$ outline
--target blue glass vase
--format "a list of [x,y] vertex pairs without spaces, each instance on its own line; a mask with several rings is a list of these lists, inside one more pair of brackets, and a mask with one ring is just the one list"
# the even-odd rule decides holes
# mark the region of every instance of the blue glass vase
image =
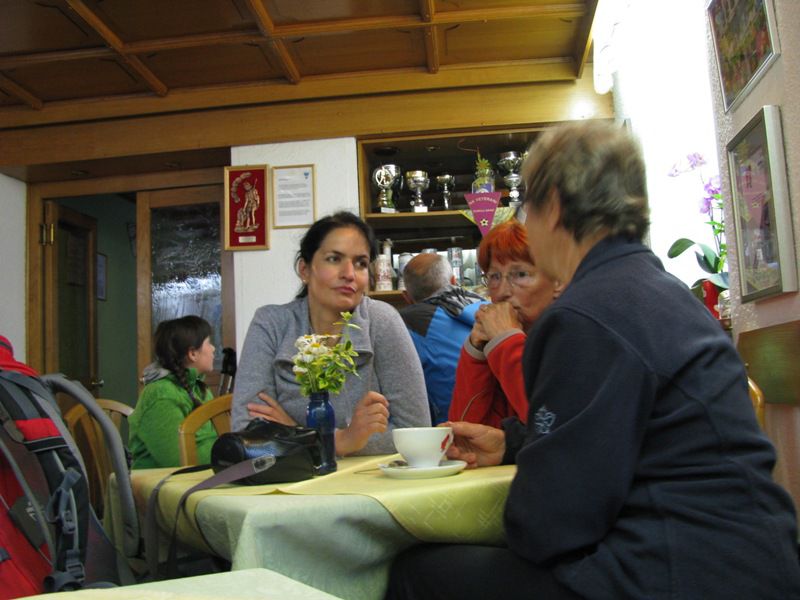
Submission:
[[321,464],[317,467],[317,474],[323,475],[337,471],[337,463],[335,457],[335,412],[329,401],[329,394],[326,390],[319,392],[311,392],[306,412],[306,426],[318,430],[322,444]]

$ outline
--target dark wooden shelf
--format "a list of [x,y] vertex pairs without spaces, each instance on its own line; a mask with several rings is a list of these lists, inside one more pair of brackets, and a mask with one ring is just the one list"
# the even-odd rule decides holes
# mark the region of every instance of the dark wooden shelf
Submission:
[[460,211],[449,210],[447,211],[432,211],[425,213],[402,212],[394,213],[370,213],[365,215],[365,220],[374,228],[378,230],[437,228],[457,228],[474,226]]

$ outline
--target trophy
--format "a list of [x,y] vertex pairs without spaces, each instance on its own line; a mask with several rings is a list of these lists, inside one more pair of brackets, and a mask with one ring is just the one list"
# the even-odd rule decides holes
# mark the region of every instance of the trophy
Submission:
[[521,203],[519,199],[520,193],[518,189],[522,179],[517,171],[525,158],[515,151],[509,151],[500,154],[500,159],[497,164],[508,173],[502,178],[509,188],[509,206],[514,207],[518,207]]
[[399,165],[389,164],[380,166],[373,171],[373,180],[380,190],[378,198],[378,205],[380,213],[392,213],[396,212],[396,208],[392,198],[393,196],[393,188],[398,184],[402,187],[402,175]]
[[450,210],[450,189],[454,184],[454,176],[446,173],[437,176],[436,180],[438,187],[442,190],[443,208],[445,210]]
[[405,174],[406,183],[409,189],[415,194],[411,202],[411,207],[414,212],[427,212],[428,208],[422,199],[422,192],[428,188],[429,184],[429,180],[427,172],[419,170],[407,171]]

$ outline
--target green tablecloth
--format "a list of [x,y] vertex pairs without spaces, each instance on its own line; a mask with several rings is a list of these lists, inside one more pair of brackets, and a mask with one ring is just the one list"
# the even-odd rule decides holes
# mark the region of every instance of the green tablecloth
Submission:
[[[343,598],[382,598],[391,562],[399,551],[420,541],[498,544],[503,542],[502,512],[515,467],[507,466],[465,471],[453,476],[431,479],[399,480],[386,477],[377,466],[398,457],[392,456],[341,458],[337,473],[297,483],[262,486],[226,486],[193,494],[187,502],[185,514],[179,519],[178,538],[196,548],[207,548],[232,562],[233,569],[266,567]],[[176,476],[163,485],[159,497],[159,522],[164,530],[171,529],[180,495],[192,485],[210,475],[210,471]],[[150,492],[171,469],[134,471],[131,479],[141,515]]]
[[258,568],[149,583],[110,589],[82,590],[28,597],[44,600],[208,600],[218,599],[241,600],[335,600],[336,597],[266,569]]

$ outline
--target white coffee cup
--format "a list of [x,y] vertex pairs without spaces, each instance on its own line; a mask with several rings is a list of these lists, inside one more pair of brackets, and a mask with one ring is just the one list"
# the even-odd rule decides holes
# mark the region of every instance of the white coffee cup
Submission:
[[393,441],[397,450],[411,467],[421,468],[438,466],[453,440],[452,427],[414,427],[412,428],[399,428],[393,430]]

